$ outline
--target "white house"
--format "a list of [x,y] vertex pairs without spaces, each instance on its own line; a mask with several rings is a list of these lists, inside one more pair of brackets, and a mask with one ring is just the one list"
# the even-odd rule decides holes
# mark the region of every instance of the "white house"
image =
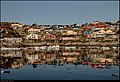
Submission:
[[88,36],[95,37],[95,38],[98,37],[105,37],[106,35],[104,30],[100,30],[96,32],[94,32]]
[[30,33],[40,32],[42,30],[39,28],[31,28],[27,31]]
[[16,44],[17,43],[21,43],[22,41],[22,37],[6,37],[8,38],[3,38],[3,40],[12,42],[12,43]]
[[32,33],[28,35],[27,34],[26,39],[38,39],[39,37],[39,35],[38,34],[34,34]]
[[23,24],[17,23],[13,23],[12,22],[11,27],[23,27],[25,25]]

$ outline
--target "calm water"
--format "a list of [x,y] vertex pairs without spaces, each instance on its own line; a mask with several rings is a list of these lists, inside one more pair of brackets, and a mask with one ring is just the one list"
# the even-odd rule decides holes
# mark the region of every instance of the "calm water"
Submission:
[[18,69],[12,69],[14,68],[8,69],[3,69],[3,68],[0,70],[9,70],[10,72],[9,74],[5,73],[2,73],[1,75],[1,79],[5,79],[9,80],[7,79],[14,80],[119,80],[119,77],[117,76],[112,76],[112,74],[116,74],[117,73],[118,75],[119,71],[119,66],[112,66],[111,69],[107,69],[105,68],[103,69],[93,68],[89,65],[83,65],[79,64],[81,65],[67,64],[65,64],[61,66],[55,65],[37,65],[36,68],[33,68],[33,65],[25,65],[22,67]]
[[[10,71],[10,73],[1,73],[1,79],[10,80],[119,80],[119,76],[113,76],[111,75],[113,74],[117,74],[119,75],[119,66],[113,65],[112,64],[111,69],[103,68],[92,68],[91,63],[94,63],[94,58],[105,58],[106,56],[105,54],[99,55],[101,54],[94,54],[94,53],[90,55],[91,54],[81,55],[81,53],[79,53],[83,51],[78,52],[66,51],[67,52],[55,51],[46,51],[48,52],[40,51],[42,52],[37,51],[33,51],[29,50],[29,51],[5,50],[6,51],[1,51],[0,60],[0,67],[1,71]],[[83,65],[83,61],[88,62],[89,62],[89,65]]]

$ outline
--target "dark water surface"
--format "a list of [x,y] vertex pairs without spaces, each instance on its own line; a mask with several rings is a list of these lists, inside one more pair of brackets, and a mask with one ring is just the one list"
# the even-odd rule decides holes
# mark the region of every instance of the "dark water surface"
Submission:
[[119,76],[112,76],[112,74],[118,74],[119,72],[119,66],[112,66],[111,69],[107,69],[105,68],[103,69],[93,68],[89,65],[81,65],[67,64],[62,65],[64,66],[50,65],[37,65],[37,67],[35,68],[33,68],[33,65],[24,65],[22,68],[18,69],[12,69],[14,68],[8,69],[3,69],[3,68],[0,70],[6,70],[8,71],[9,69],[10,73],[9,74],[5,73],[2,73],[1,75],[1,79],[14,80],[119,80]]

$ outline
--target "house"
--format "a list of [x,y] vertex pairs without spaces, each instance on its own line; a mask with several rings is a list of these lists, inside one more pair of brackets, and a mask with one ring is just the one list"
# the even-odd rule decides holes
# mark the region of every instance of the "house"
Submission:
[[64,27],[60,29],[64,31],[73,30],[69,25],[64,25]]
[[24,38],[29,39],[38,39],[39,37],[39,35],[37,34],[32,33],[28,35]]
[[106,29],[108,27],[105,25],[97,25],[95,29],[94,27],[93,30],[99,30]]
[[91,26],[96,28],[93,28],[93,30],[100,30],[108,28],[108,25],[102,22],[97,21],[93,21],[95,22],[91,23]]
[[90,24],[93,26],[97,25],[101,22],[98,21],[94,21]]
[[40,25],[41,31],[48,32],[52,31],[51,26],[49,25],[42,25],[41,26]]
[[76,23],[76,24],[71,25],[71,26],[73,29],[77,29],[80,28],[80,25]]
[[85,31],[84,34],[86,35],[94,33],[93,32],[93,30],[89,30],[91,31]]
[[41,29],[39,28],[31,28],[27,31],[30,33],[36,33],[41,31]]
[[67,31],[62,33],[62,35],[77,35],[77,32],[75,32],[72,30],[67,30]]
[[13,27],[9,26],[0,26],[0,29],[11,29]]
[[14,22],[12,22],[11,25],[11,27],[23,27],[24,25],[25,24]]
[[82,30],[85,31],[92,28],[90,25],[86,25],[80,28],[84,29]]
[[64,26],[60,25],[53,25],[50,27],[54,30],[59,30],[61,26],[62,27]]
[[119,34],[114,34],[106,37],[113,39],[114,38],[115,39],[119,39]]
[[51,26],[49,25],[41,25],[41,28],[43,28],[43,30],[47,30],[51,29]]
[[105,31],[106,34],[115,34],[115,32],[113,32],[113,31],[109,29],[110,30]]
[[56,36],[50,33],[46,33],[42,38],[42,40],[55,40],[56,38]]
[[106,35],[104,30],[98,30],[100,31],[96,31],[89,35],[87,36],[90,37],[95,37],[93,38],[100,37],[105,37]]

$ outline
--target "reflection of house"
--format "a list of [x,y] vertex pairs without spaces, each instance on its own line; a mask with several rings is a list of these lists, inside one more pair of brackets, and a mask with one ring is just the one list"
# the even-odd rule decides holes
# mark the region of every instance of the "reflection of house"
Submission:
[[12,57],[8,58],[10,57],[1,57],[4,59],[1,59],[0,68],[8,68],[6,69],[11,68],[17,68],[18,69],[24,65],[23,62],[24,64],[24,60],[21,59],[16,57],[17,58]]
[[21,43],[22,41],[22,37],[7,37],[2,39],[5,41],[8,41],[12,43],[13,44]]
[[2,51],[2,52],[0,56],[7,57],[22,57],[22,52],[20,51],[14,50],[16,51]]
[[49,50],[59,50],[59,45],[55,45],[57,46],[50,46],[46,49]]
[[75,38],[73,37],[63,37],[60,39],[65,40],[75,40]]
[[111,48],[107,47],[100,47],[104,50],[109,50]]
[[23,66],[23,62],[19,62],[15,61],[11,64],[11,68],[19,68]]
[[67,46],[66,45],[65,50],[74,49],[75,51],[76,47],[77,46]]
[[26,39],[38,39],[38,37],[39,39],[38,34],[34,34],[32,33],[28,35],[27,34]]
[[38,55],[37,54],[33,54],[32,56],[32,54],[28,54],[29,55],[26,55],[27,60],[28,58],[28,62],[32,62],[31,63],[39,59]]
[[44,58],[48,60],[52,60],[55,59],[55,54],[51,53],[47,54],[45,54]]
[[72,62],[77,61],[77,58],[75,57],[68,57],[67,60],[67,62]]
[[72,55],[70,56],[75,55],[79,55],[79,53],[75,52],[63,52],[64,57],[66,55],[67,56]]
[[96,58],[95,60],[99,62],[113,62],[113,59],[107,58]]

